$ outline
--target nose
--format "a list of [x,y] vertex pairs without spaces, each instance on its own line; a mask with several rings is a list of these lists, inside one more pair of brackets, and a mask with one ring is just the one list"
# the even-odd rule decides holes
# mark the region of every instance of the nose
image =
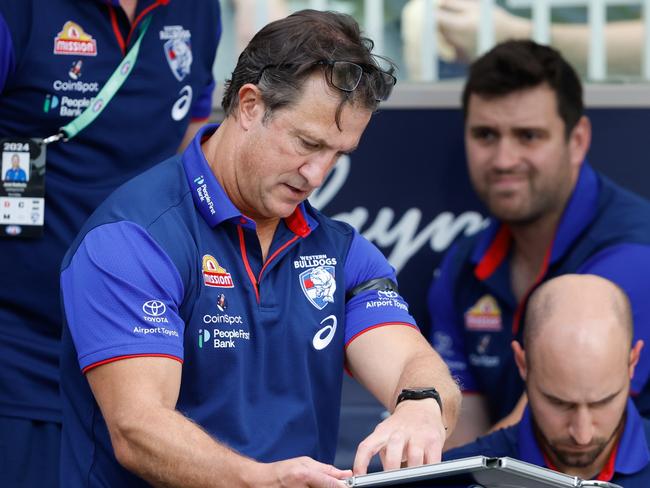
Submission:
[[569,427],[569,434],[576,444],[581,445],[587,445],[593,440],[594,429],[592,416],[588,408],[582,406],[577,408],[572,417]]
[[516,143],[512,138],[506,137],[502,137],[497,144],[493,159],[493,166],[498,169],[506,171],[515,167],[520,162],[520,155]]
[[338,153],[328,151],[311,156],[299,169],[299,173],[306,179],[309,186],[313,189],[321,186],[327,175],[338,159]]

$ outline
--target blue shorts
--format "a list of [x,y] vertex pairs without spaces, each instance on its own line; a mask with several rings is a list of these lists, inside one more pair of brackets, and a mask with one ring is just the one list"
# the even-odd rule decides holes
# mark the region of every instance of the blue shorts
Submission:
[[59,463],[61,424],[43,421],[0,416],[0,487],[23,488],[57,488],[59,484]]

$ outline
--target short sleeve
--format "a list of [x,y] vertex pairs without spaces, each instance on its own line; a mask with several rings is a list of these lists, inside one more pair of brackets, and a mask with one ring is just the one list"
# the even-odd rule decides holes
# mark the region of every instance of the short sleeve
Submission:
[[[577,273],[598,275],[615,283],[626,293],[630,301],[633,313],[634,333],[635,341],[640,339],[644,341],[647,348],[650,343],[650,301],[648,297],[647,277],[650,276],[650,246],[641,244],[625,243],[606,248],[593,256],[578,269]],[[639,393],[647,383],[650,376],[650,355],[643,352],[636,368],[634,377],[632,381],[632,389],[633,393]]]
[[452,264],[455,258],[456,247],[452,247],[445,256],[438,273],[434,279],[428,293],[427,303],[431,320],[431,325],[429,341],[447,364],[453,376],[459,380],[461,390],[468,393],[478,391],[478,385],[470,369],[466,355],[462,331],[462,325],[458,320],[459,315],[455,309],[454,290],[455,278],[452,271]]
[[[345,341],[346,345],[364,332],[377,327],[390,324],[401,324],[412,327],[417,328],[415,321],[408,311],[408,305],[398,292],[385,290],[368,290],[351,297],[346,304],[346,320]],[[373,279],[386,278],[396,282],[395,271],[378,249],[371,243],[355,231],[345,265],[345,282],[346,294],[354,288]]]
[[170,258],[145,229],[131,222],[119,222],[99,226],[87,234],[72,257],[69,266],[62,271],[61,284],[65,320],[75,344],[81,369],[85,371],[94,366],[125,357],[140,356],[167,356],[182,361],[184,324],[178,312],[184,292],[180,275]]
[[[213,93],[216,87],[216,83],[211,72],[208,80],[207,79],[201,91],[195,99],[192,105],[190,113],[192,120],[203,120],[208,119],[211,113]],[[210,59],[212,63],[216,57],[219,43],[221,38],[222,28],[222,18],[220,8],[217,3],[217,9],[219,10],[217,23],[216,42],[214,46],[214,50]]]
[[194,102],[191,109],[191,116],[193,120],[201,120],[208,119],[211,113],[213,93],[216,85],[215,81],[212,79],[203,89]]

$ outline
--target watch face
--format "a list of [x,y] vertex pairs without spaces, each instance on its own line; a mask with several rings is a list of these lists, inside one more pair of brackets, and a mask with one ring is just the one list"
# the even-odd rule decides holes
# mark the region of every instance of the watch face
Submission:
[[403,392],[407,394],[414,394],[418,395],[425,394],[437,394],[437,390],[434,388],[411,388],[407,389],[404,389]]

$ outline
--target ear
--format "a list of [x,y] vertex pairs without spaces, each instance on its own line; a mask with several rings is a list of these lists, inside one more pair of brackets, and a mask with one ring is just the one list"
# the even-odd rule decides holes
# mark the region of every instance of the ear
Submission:
[[590,121],[586,116],[582,116],[574,127],[569,136],[569,147],[571,163],[578,168],[585,158],[590,146],[591,138],[591,125]]
[[521,345],[516,341],[512,341],[511,346],[514,354],[514,358],[518,368],[521,377],[524,382],[526,381],[528,371],[527,370],[526,358],[526,354]]
[[244,130],[248,130],[252,125],[255,122],[262,119],[265,111],[265,107],[260,89],[255,85],[251,83],[247,83],[241,87],[238,93],[237,120]]
[[640,358],[640,354],[644,344],[643,340],[638,340],[635,344],[630,352],[629,365],[629,376],[630,380],[633,378],[636,365],[637,365]]

